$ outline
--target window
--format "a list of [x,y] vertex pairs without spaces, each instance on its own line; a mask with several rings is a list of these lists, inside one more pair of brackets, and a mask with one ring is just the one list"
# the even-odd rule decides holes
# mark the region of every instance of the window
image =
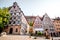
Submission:
[[53,26],[49,26],[49,28],[53,28]]
[[13,14],[16,15],[16,13]]
[[18,25],[20,22],[21,21],[18,21]]
[[12,18],[13,17],[9,18],[12,19]]
[[20,16],[18,16],[18,19],[20,19]]
[[12,23],[15,24],[15,21]]
[[19,15],[19,13],[16,13],[16,15]]
[[11,13],[10,13],[11,15],[13,14]]
[[60,28],[57,28],[57,30],[60,30]]
[[16,32],[18,32],[18,28],[16,28]]
[[11,24],[11,22],[8,23]]
[[13,18],[16,19],[16,17]]
[[50,29],[50,31],[54,31],[54,29]]
[[59,24],[58,26],[60,26]]
[[20,15],[20,12],[19,13]]
[[16,24],[20,24],[20,21],[16,21]]

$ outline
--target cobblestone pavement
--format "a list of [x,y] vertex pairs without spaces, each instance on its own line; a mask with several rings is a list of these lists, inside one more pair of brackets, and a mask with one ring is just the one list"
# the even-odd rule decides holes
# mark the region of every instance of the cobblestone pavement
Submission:
[[[4,35],[6,36],[2,36],[1,35],[0,40],[53,40],[51,39],[46,39],[43,37],[37,37],[37,39],[34,39],[34,37],[29,38],[29,36],[25,35]],[[56,37],[52,38],[55,40],[58,39],[56,40],[60,39],[60,37],[56,38],[58,37],[54,38]]]

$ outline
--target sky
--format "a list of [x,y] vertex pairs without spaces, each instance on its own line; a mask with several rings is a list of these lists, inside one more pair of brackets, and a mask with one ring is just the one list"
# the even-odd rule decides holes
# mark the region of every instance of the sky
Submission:
[[50,18],[60,17],[60,0],[0,0],[0,8],[12,6],[13,4],[13,2],[17,2],[19,6],[26,16],[41,16],[42,17],[46,12]]

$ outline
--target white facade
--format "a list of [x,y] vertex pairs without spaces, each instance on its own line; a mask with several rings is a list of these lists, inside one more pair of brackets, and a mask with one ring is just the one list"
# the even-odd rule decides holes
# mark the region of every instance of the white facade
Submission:
[[[25,34],[26,30],[28,35],[29,32],[29,25],[26,20],[24,16],[25,15],[21,13],[21,34]],[[22,32],[22,30],[23,30],[23,31]]]
[[[12,4],[14,5],[11,7],[9,13],[10,11],[11,16],[9,25],[12,26],[13,29],[15,26],[20,26],[16,28],[22,27],[20,28],[22,29],[18,29],[20,30],[20,34],[24,34],[29,33],[29,24],[28,24],[23,12],[21,9],[20,7],[19,9],[19,7],[16,2]],[[50,33],[53,32],[54,32],[54,26],[52,21],[47,14],[45,14],[42,19],[44,20],[41,20],[39,16],[37,16],[34,22],[33,26],[33,30],[34,32],[37,31],[41,31],[41,32],[45,30],[46,29],[48,29]],[[15,29],[14,28],[14,30],[15,30]]]
[[54,26],[52,21],[46,13],[43,18],[43,21],[42,21],[44,29],[48,29],[50,33],[53,33],[54,31]]
[[[16,2],[14,2],[12,8],[11,6],[9,13],[10,11],[11,16],[9,25],[11,26],[15,26],[13,27],[18,26],[20,27],[19,31],[20,29],[20,34],[24,34],[28,32],[29,30],[28,31],[29,27],[29,26],[24,16],[24,14],[22,10],[21,11],[21,7],[20,9]],[[15,30],[14,27],[13,30]]]
[[42,26],[42,22],[39,16],[37,16],[34,22],[33,27],[34,32],[38,31],[43,32],[44,30]]
[[20,25],[21,23],[21,18],[20,20],[21,15],[20,14],[22,13],[20,8],[19,7],[16,2],[14,3],[13,4],[13,5],[9,11],[11,15],[10,21],[9,25]]

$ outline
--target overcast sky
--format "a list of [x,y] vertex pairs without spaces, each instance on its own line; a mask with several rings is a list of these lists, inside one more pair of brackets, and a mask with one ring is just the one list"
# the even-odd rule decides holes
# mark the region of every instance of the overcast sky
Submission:
[[20,8],[21,8],[25,15],[32,16],[32,15],[37,16],[38,15],[42,17],[46,12],[48,14],[50,18],[60,17],[60,0],[0,0],[0,5],[1,9],[3,7],[8,7],[13,5],[13,2],[17,2]]

